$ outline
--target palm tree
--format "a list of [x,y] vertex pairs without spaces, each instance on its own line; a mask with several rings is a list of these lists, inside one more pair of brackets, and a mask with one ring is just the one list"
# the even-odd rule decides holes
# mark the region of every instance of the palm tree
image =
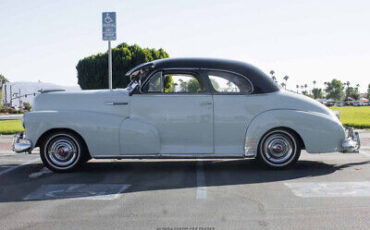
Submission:
[[275,71],[273,70],[271,70],[270,73],[271,76],[273,81],[276,82],[277,82],[276,78],[274,74],[275,74]]
[[286,84],[287,83],[283,82],[282,81],[281,86],[286,89]]
[[297,91],[298,94],[299,85],[296,85]]
[[348,80],[346,83],[347,87],[351,86],[350,85],[350,82]]
[[287,85],[287,79],[288,81],[289,77],[288,75],[285,75],[283,79],[285,80],[285,90]]

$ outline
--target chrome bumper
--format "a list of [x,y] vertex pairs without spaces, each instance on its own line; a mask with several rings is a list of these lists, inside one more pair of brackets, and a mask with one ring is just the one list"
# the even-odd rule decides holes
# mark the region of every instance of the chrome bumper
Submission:
[[352,127],[351,126],[348,130],[348,134],[345,140],[343,141],[342,146],[342,152],[345,153],[358,153],[360,148],[360,141],[359,134],[358,132],[354,132]]
[[13,151],[17,153],[24,152],[28,152],[30,153],[32,149],[32,145],[31,141],[25,138],[24,136],[24,132],[21,132],[17,134],[13,137],[13,142],[12,147]]

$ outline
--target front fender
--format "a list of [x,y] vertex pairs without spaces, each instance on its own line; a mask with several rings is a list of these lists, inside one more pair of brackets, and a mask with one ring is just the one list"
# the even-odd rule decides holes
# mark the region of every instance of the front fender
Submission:
[[35,145],[41,136],[46,132],[52,129],[70,129],[78,133],[85,141],[92,157],[96,155],[116,155],[119,151],[119,133],[120,125],[125,118],[121,116],[104,113],[77,111],[34,111],[36,112],[31,112],[24,115],[24,123],[27,137],[32,143],[32,148],[36,147]]
[[345,133],[344,129],[338,120],[328,115],[320,113],[295,110],[269,110],[271,111],[266,111],[256,116],[249,125],[246,132],[246,148],[247,154],[256,154],[259,141],[265,133],[274,128],[283,127],[291,129],[298,133],[304,143],[307,152],[312,153],[333,152],[340,151],[342,142],[345,138]]

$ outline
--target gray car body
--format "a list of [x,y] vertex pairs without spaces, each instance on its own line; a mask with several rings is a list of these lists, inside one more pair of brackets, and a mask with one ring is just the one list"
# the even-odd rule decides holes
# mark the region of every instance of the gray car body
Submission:
[[32,148],[39,144],[40,138],[49,131],[59,129],[66,129],[71,130],[80,135],[87,145],[90,154],[93,158],[180,157],[252,157],[256,156],[259,141],[264,134],[272,129],[282,127],[290,129],[297,133],[303,142],[304,146],[309,153],[331,152],[341,151],[341,144],[345,138],[345,131],[337,118],[329,109],[308,97],[280,90],[275,92],[245,95],[215,95],[211,94],[199,95],[158,95],[134,94],[130,96],[127,89],[116,89],[111,91],[107,90],[90,90],[72,93],[60,92],[51,92],[40,94],[35,99],[32,112],[25,114],[23,120],[26,131],[26,137],[32,142]]

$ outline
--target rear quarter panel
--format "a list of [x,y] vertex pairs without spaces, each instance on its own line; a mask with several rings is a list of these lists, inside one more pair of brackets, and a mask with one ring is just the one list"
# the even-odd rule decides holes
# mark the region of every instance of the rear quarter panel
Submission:
[[330,116],[321,113],[284,109],[278,109],[266,111],[256,116],[251,122],[247,129],[246,136],[246,144],[249,153],[257,153],[258,143],[262,136],[271,129],[281,127],[289,128],[297,132],[303,140],[307,152],[312,153],[335,152],[341,150],[341,144],[345,137],[345,132],[339,121],[335,120]]

